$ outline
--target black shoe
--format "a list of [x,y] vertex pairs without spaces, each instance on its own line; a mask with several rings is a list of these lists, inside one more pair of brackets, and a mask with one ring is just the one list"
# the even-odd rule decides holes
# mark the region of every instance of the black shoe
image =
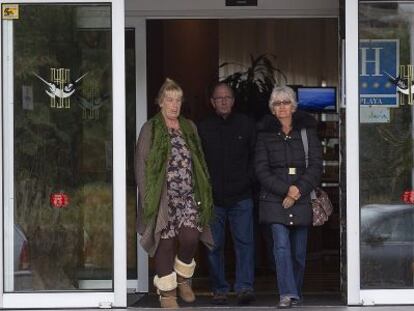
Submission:
[[226,305],[228,303],[227,299],[227,295],[223,293],[214,293],[214,294],[211,301],[213,305]]
[[238,293],[237,298],[238,305],[247,305],[251,303],[251,302],[255,300],[255,296],[252,290],[245,290]]
[[301,300],[303,299],[291,299],[291,302],[292,306],[296,306],[301,305],[303,301]]
[[292,306],[292,299],[288,297],[282,297],[279,302],[278,307],[280,309],[284,309],[291,308]]

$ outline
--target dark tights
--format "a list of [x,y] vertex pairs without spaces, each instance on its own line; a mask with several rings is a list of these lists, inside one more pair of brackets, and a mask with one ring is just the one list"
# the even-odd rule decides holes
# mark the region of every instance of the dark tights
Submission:
[[[190,264],[195,255],[199,239],[200,233],[196,228],[181,227],[179,231],[178,237],[167,239],[160,239],[159,245],[155,254],[155,265],[156,273],[158,277],[162,277],[172,273],[173,272],[174,260],[177,253],[179,260],[187,264]],[[178,255],[176,246],[178,241]]]

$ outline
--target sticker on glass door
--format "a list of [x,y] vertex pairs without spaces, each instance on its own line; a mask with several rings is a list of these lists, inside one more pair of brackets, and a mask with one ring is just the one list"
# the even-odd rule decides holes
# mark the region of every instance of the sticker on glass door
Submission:
[[71,106],[70,98],[76,91],[80,82],[88,73],[82,75],[74,81],[71,81],[70,76],[70,69],[62,68],[50,68],[50,82],[46,80],[37,74],[33,73],[37,78],[43,82],[46,86],[45,92],[50,98],[50,107],[59,109],[66,108],[70,108]]

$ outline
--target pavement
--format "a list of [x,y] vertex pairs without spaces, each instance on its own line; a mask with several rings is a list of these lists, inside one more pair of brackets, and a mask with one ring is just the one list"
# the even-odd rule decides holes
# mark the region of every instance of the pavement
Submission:
[[[414,305],[406,306],[399,305],[379,306],[346,306],[338,294],[326,293],[325,294],[309,295],[305,295],[304,298],[303,304],[293,307],[292,310],[315,311],[319,310],[334,311],[343,311],[347,310],[354,311],[386,311],[390,310],[395,311],[414,311]],[[211,310],[216,311],[223,310],[227,311],[232,310],[240,310],[244,311],[257,310],[273,310],[277,309],[278,297],[274,294],[262,293],[256,295],[256,301],[248,306],[238,306],[237,301],[235,296],[230,296],[228,305],[222,306],[215,306],[210,303],[211,296],[207,295],[197,296],[197,301],[193,304],[187,304],[181,303],[180,306],[182,310]],[[158,297],[154,294],[141,295],[137,294],[136,295],[129,297],[129,305],[128,310],[149,310],[160,309],[158,303]]]

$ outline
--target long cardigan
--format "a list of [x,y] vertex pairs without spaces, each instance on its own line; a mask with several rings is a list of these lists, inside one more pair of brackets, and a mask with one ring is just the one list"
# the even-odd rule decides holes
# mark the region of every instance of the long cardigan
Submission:
[[[292,125],[293,129],[287,136],[282,131],[280,122],[276,117],[268,115],[258,124],[258,137],[256,146],[255,161],[256,176],[261,185],[261,190],[259,200],[259,218],[261,223],[279,223],[292,226],[311,225],[312,211],[310,201],[310,192],[319,184],[322,171],[322,158],[321,145],[316,132],[316,121],[309,114],[298,111],[293,114]],[[296,185],[302,195],[293,206],[287,209],[283,208],[282,203],[291,185]],[[306,128],[309,145],[308,154],[309,164],[306,168],[305,156],[301,133],[301,128]]]
[[[135,152],[135,176],[139,194],[137,206],[137,232],[141,235],[140,242],[141,246],[146,250],[149,256],[153,257],[157,249],[160,239],[162,230],[167,227],[169,218],[168,213],[169,209],[168,204],[167,185],[167,181],[165,177],[158,212],[157,219],[146,224],[143,221],[143,215],[142,202],[144,201],[145,181],[145,167],[147,158],[151,147],[152,139],[152,125],[151,121],[147,121],[141,129],[137,142]],[[207,224],[203,229],[199,239],[209,248],[213,248],[213,241],[210,228]],[[194,130],[197,131],[195,125],[190,121]]]

